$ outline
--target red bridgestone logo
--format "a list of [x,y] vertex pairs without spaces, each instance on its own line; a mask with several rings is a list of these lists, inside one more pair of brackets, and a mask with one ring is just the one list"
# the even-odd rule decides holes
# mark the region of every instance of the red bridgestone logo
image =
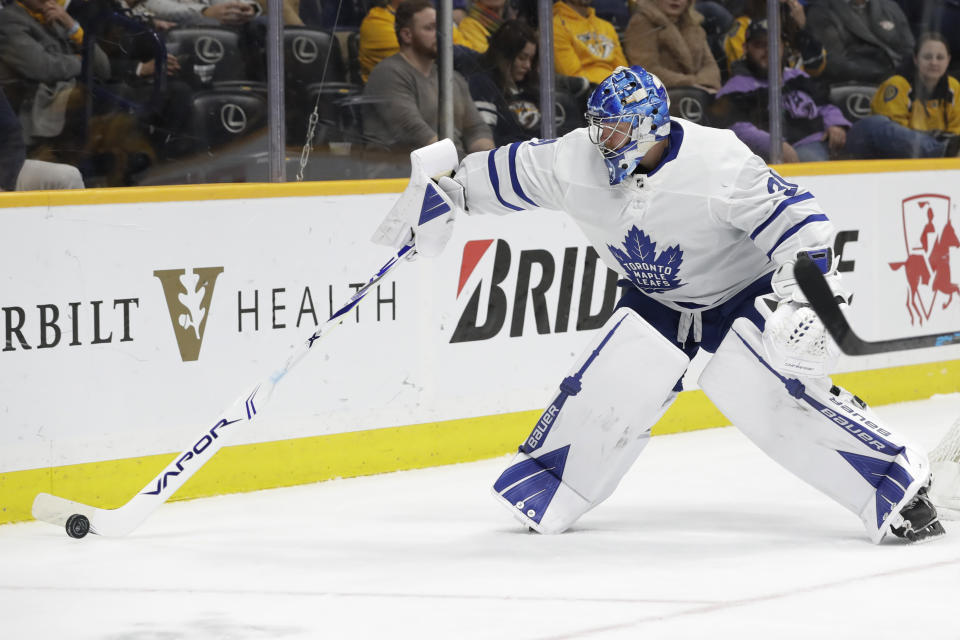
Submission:
[[464,247],[460,273],[457,291],[457,297],[459,297],[465,284],[481,259],[488,249],[493,243],[493,239],[477,240],[467,242]]

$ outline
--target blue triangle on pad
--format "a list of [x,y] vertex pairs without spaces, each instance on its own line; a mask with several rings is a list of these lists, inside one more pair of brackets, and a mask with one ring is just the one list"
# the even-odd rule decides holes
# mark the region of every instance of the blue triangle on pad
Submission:
[[418,225],[422,225],[450,211],[452,209],[443,199],[432,182],[426,185],[424,197],[419,218]]

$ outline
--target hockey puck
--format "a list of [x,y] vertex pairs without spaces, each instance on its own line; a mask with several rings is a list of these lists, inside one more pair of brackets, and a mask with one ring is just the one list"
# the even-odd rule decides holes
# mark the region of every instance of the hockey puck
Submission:
[[73,514],[67,519],[65,527],[67,533],[70,537],[79,539],[86,536],[90,529],[90,524],[88,518],[81,514]]

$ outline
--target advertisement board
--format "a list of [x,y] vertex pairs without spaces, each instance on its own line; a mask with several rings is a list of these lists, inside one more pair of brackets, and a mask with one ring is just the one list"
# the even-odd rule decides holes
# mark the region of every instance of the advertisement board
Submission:
[[[0,208],[10,241],[0,260],[0,319],[5,340],[0,354],[0,474],[176,452],[237,396],[276,367],[391,256],[391,250],[368,241],[397,194],[256,197],[249,188],[236,196],[166,202],[127,202]],[[462,216],[443,256],[404,263],[279,385],[269,408],[251,429],[236,433],[232,444],[263,443],[536,411],[546,405],[572,362],[613,310],[618,294],[616,275],[605,267],[571,219],[558,212],[538,210],[497,218]],[[856,293],[847,315],[858,334],[872,340],[960,329],[960,244],[957,240],[960,170],[786,177],[814,193],[837,227],[836,247],[845,284]],[[890,368],[894,380],[899,366],[960,360],[960,346],[841,359],[840,373]],[[916,398],[943,388],[947,367],[927,380],[902,379]],[[698,358],[684,382],[692,390],[704,358]],[[960,379],[946,384],[960,390]]]

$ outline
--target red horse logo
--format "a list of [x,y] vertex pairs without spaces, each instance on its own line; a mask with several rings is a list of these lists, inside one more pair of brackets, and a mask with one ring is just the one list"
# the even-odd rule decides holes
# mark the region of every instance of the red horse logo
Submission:
[[893,270],[904,269],[908,285],[906,305],[912,324],[921,324],[930,318],[938,292],[946,294],[947,298],[941,309],[946,309],[952,302],[954,293],[960,297],[960,286],[951,279],[950,248],[960,248],[960,241],[950,219],[951,205],[949,196],[925,194],[904,199],[902,203],[903,228],[907,257],[905,261],[888,263]]

